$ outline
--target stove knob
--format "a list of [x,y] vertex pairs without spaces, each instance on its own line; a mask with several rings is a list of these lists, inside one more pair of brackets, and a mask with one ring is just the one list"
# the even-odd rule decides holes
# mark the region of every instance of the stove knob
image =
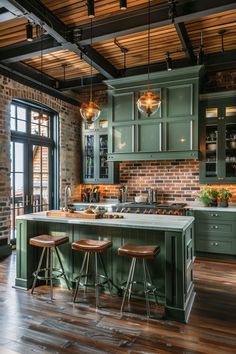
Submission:
[[116,212],[120,212],[120,209],[118,208],[116,208]]
[[130,213],[131,209],[129,208],[127,208],[126,211],[126,213]]
[[139,207],[136,211],[136,214],[140,214],[140,209]]
[[148,214],[148,210],[146,208],[143,213],[144,214]]
[[122,208],[121,211],[121,213],[124,213],[125,212],[125,208]]
[[157,210],[156,209],[155,214],[159,214],[159,210]]
[[153,210],[149,210],[149,214],[153,214]]

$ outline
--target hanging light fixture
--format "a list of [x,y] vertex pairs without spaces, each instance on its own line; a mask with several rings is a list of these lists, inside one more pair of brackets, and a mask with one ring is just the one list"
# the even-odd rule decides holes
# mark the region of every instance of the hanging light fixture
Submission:
[[123,72],[124,76],[126,72],[126,58],[127,54],[129,51],[126,47],[122,46],[117,39],[116,37],[114,40],[114,44],[118,47],[123,55]]
[[126,10],[127,8],[127,0],[120,0],[120,9],[122,10]]
[[140,97],[137,102],[137,107],[138,109],[144,116],[149,117],[155,113],[156,113],[160,106],[161,102],[160,98],[154,94],[151,90],[149,86],[150,78],[150,0],[148,0],[148,88],[145,94]]
[[226,30],[224,29],[222,29],[218,31],[219,36],[220,34],[221,40],[221,51],[224,52],[225,51],[224,46],[224,36],[226,32]]
[[170,54],[168,51],[166,54],[166,61],[167,71],[172,71],[173,67],[172,62],[172,57],[171,59]]
[[33,27],[32,22],[31,24],[29,20],[28,23],[26,25],[26,37],[27,41],[33,41]]
[[[93,103],[93,98],[92,75],[92,58],[90,61],[90,97],[89,102],[85,103],[82,103],[80,109],[80,113],[85,122],[89,124],[92,123],[98,119],[100,115],[101,111],[100,107],[94,102]],[[90,26],[91,38],[91,49],[92,47],[92,18],[91,20]]]

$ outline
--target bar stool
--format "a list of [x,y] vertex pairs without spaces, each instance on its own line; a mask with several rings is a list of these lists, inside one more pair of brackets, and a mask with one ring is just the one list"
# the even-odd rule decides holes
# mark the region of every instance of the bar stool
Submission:
[[[160,247],[155,245],[144,245],[130,244],[126,244],[118,249],[118,255],[122,256],[126,256],[132,258],[131,264],[128,277],[126,284],[124,288],[124,293],[123,297],[120,311],[122,316],[126,296],[129,291],[128,299],[128,303],[130,302],[130,298],[132,293],[132,288],[133,284],[141,283],[143,285],[144,289],[146,305],[147,317],[150,317],[150,310],[149,299],[148,294],[152,293],[154,296],[154,298],[157,305],[157,292],[156,288],[152,284],[150,274],[146,263],[146,259],[154,259],[160,251]],[[136,266],[137,259],[139,259],[142,261],[143,275],[143,282],[138,282],[133,280]]]
[[[112,246],[112,241],[108,240],[98,240],[82,239],[72,243],[72,250],[82,252],[84,252],[84,255],[81,268],[78,276],[75,278],[76,282],[76,287],[73,299],[73,302],[76,302],[76,299],[79,288],[80,285],[85,287],[85,291],[87,287],[92,285],[95,286],[96,304],[96,308],[100,307],[99,306],[99,287],[107,283],[108,283],[110,294],[111,292],[111,285],[114,285],[111,279],[108,277],[104,262],[102,257],[102,253]],[[93,253],[95,262],[94,267],[94,273],[89,273],[90,254]],[[100,262],[103,269],[104,274],[98,274],[98,257]],[[88,277],[93,274],[94,276],[94,283],[92,284],[87,283]],[[81,285],[80,281],[83,276],[85,278],[85,282]],[[99,278],[103,278],[103,281],[99,281]],[[86,264],[86,268],[84,273],[85,264]]]
[[[60,277],[64,277],[68,290],[70,290],[69,282],[65,273],[64,269],[57,247],[68,242],[69,238],[66,236],[52,236],[44,234],[32,238],[28,241],[30,245],[43,248],[38,265],[37,270],[33,273],[34,279],[31,292],[33,294],[36,285],[37,279],[42,280],[46,280],[46,285],[48,285],[48,281],[50,281],[50,291],[52,301],[53,299],[53,281]],[[53,268],[53,250],[55,250],[59,263],[61,268]],[[47,249],[46,260],[46,267],[41,268],[44,256]],[[38,275],[42,272],[44,272],[44,276]]]

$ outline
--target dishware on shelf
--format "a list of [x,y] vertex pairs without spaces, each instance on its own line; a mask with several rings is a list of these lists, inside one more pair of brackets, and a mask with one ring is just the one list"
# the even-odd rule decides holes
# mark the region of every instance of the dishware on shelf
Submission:
[[147,197],[140,195],[139,196],[135,196],[135,198],[134,198],[136,203],[146,203],[147,201]]
[[216,149],[216,143],[208,143],[207,146],[207,150],[211,151],[215,151]]

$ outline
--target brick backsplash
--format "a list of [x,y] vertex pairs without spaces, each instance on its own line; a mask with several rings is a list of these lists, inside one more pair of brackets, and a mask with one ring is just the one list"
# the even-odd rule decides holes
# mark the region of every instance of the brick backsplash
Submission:
[[[107,199],[118,198],[120,185],[126,185],[128,189],[128,201],[132,201],[137,194],[144,193],[145,188],[150,187],[156,189],[157,193],[157,200],[160,202],[194,202],[199,192],[204,186],[199,184],[199,162],[192,160],[172,160],[168,161],[140,161],[124,162],[120,164],[120,184],[112,185],[98,185],[103,199]],[[236,185],[223,185],[232,191],[233,195],[231,201],[236,202]],[[213,187],[220,188],[223,186],[217,185],[210,185]],[[82,189],[86,185],[81,185]],[[94,187],[91,184],[90,187]]]

